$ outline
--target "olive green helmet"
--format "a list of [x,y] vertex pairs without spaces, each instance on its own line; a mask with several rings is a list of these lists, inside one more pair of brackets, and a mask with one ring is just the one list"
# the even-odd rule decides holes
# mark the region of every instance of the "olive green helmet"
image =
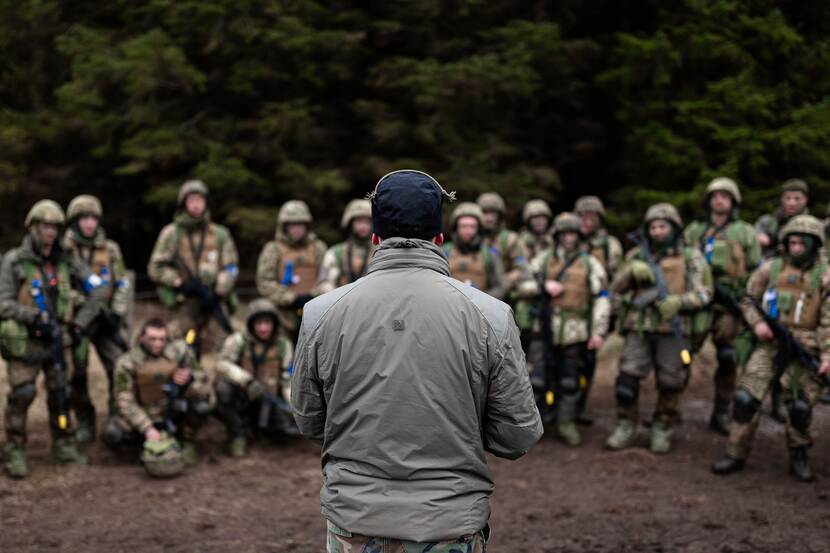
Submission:
[[526,203],[523,210],[523,223],[528,224],[531,218],[541,215],[547,216],[549,219],[553,219],[553,213],[545,200],[535,199]]
[[648,208],[644,220],[644,225],[648,226],[651,222],[659,219],[663,219],[667,220],[678,228],[683,229],[683,222],[676,208],[672,205],[668,203],[658,203]]
[[582,236],[581,219],[575,213],[569,212],[562,212],[556,216],[553,226],[554,235],[565,232],[575,232]]
[[708,206],[708,201],[710,197],[714,192],[719,191],[728,193],[732,198],[736,206],[740,205],[742,202],[741,194],[737,183],[733,180],[727,177],[717,177],[709,183],[706,189],[704,197],[704,201]]
[[348,203],[343,213],[341,220],[341,227],[347,230],[353,219],[363,217],[372,218],[371,203],[369,200],[361,199],[354,199]]
[[251,302],[248,307],[248,313],[246,323],[249,331],[253,334],[253,323],[256,318],[262,316],[270,316],[274,321],[276,331],[278,320],[278,314],[277,309],[272,301],[266,298],[258,298]]
[[304,201],[298,200],[290,200],[282,205],[278,212],[277,221],[278,228],[282,228],[283,225],[290,223],[305,223],[310,225],[313,221],[312,215],[308,206]]
[[151,441],[145,440],[141,456],[141,461],[146,471],[152,476],[160,478],[174,477],[182,473],[185,469],[186,465],[184,457],[180,446],[174,438],[167,436],[163,436],[160,440]]
[[592,212],[600,215],[600,217],[605,217],[606,211],[602,200],[596,196],[583,196],[577,200],[574,207],[574,211],[578,214],[588,213]]
[[202,180],[188,180],[182,184],[179,190],[177,201],[179,206],[183,206],[188,195],[195,194],[199,194],[207,198],[209,194],[208,188]]
[[809,189],[808,185],[803,179],[793,178],[789,179],[782,184],[782,193],[785,192],[792,191],[801,192],[806,195],[809,195]]
[[102,205],[99,199],[91,195],[84,194],[76,197],[69,203],[67,210],[67,218],[72,221],[83,216],[91,215],[100,219],[103,214],[102,209]]
[[480,195],[476,202],[483,212],[491,211],[495,211],[501,214],[506,213],[506,205],[504,199],[498,193],[492,192],[485,192]]
[[802,214],[794,217],[780,230],[780,243],[786,243],[788,235],[797,234],[804,234],[816,237],[822,246],[824,243],[824,224],[812,215]]
[[25,227],[30,227],[37,222],[59,225],[65,225],[65,215],[63,210],[59,204],[51,200],[45,199],[35,203],[29,211],[25,219]]
[[459,218],[466,216],[471,216],[476,218],[480,227],[483,220],[483,211],[476,203],[470,202],[460,202],[453,211],[450,218],[450,227],[454,229]]

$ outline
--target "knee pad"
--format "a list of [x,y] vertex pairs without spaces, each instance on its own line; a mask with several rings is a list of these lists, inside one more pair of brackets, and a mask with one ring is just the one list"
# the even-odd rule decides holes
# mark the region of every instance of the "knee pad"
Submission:
[[615,390],[616,399],[620,406],[625,407],[632,405],[638,400],[640,383],[638,378],[625,374],[620,374],[617,379]]
[[105,444],[109,446],[117,446],[122,444],[125,440],[125,433],[115,421],[110,421],[106,428],[102,438]]
[[560,392],[564,394],[576,394],[579,390],[579,379],[574,376],[565,376],[559,380],[559,384]]
[[717,349],[717,361],[720,368],[733,369],[737,366],[737,350],[733,347],[722,347]]
[[9,397],[9,402],[21,407],[26,407],[31,404],[35,397],[36,393],[36,387],[34,382],[28,382],[13,388]]
[[215,389],[218,402],[225,404],[232,403],[236,394],[237,387],[224,380],[219,380],[216,384]]
[[794,401],[788,401],[787,406],[789,413],[790,423],[794,428],[803,433],[807,432],[811,423],[812,413],[812,409],[809,403],[801,395]]
[[200,397],[198,398],[194,398],[189,400],[188,411],[193,414],[199,418],[202,418],[207,416],[211,413],[212,409],[209,399]]
[[761,402],[750,394],[745,388],[738,388],[734,396],[733,409],[733,419],[740,424],[746,424],[752,421],[753,418],[760,407]]

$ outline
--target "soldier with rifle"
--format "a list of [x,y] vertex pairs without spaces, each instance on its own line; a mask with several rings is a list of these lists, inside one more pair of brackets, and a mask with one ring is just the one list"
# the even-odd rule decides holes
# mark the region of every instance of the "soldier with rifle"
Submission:
[[[85,335],[104,306],[105,294],[101,279],[59,245],[59,233],[65,222],[64,212],[58,204],[50,200],[41,200],[32,207],[24,221],[28,232],[20,246],[6,253],[0,270],[0,349],[7,363],[9,385],[11,389],[5,411],[5,425],[8,443],[5,449],[4,470],[11,478],[23,478],[28,474],[25,452],[27,438],[26,423],[28,410],[36,395],[36,381],[40,370],[45,373],[53,459],[60,464],[87,464],[87,459],[78,451],[73,425],[69,417],[71,368],[66,365],[66,349],[71,343],[69,336],[73,334]],[[83,288],[87,294],[80,306],[74,305],[73,297],[79,295],[77,288]]]
[[104,433],[104,441],[111,447],[129,446],[143,444],[141,458],[145,468],[152,476],[171,476],[179,473],[187,465],[195,464],[197,459],[195,438],[199,428],[212,409],[210,387],[208,376],[200,365],[193,347],[195,332],[190,330],[185,340],[170,341],[167,326],[159,319],[150,319],[142,325],[138,337],[138,343],[118,359],[115,370],[115,390],[118,415]]
[[[178,196],[178,209],[173,222],[162,229],[155,244],[147,269],[149,277],[157,284],[159,297],[163,305],[171,310],[171,336],[181,339],[186,329],[196,329],[197,335],[196,351],[200,353],[218,347],[222,342],[216,338],[225,336],[233,331],[229,318],[239,302],[233,288],[238,274],[238,253],[232,237],[227,228],[212,221],[207,205],[208,189],[202,181],[190,180],[181,185]],[[219,328],[210,328],[213,321]]]
[[706,189],[703,203],[707,216],[688,225],[684,234],[687,245],[699,248],[710,267],[716,291],[712,308],[713,318],[711,335],[717,352],[717,367],[714,379],[715,395],[709,425],[713,431],[726,435],[729,431],[729,408],[734,391],[738,366],[747,361],[752,342],[740,311],[727,308],[743,295],[749,275],[761,262],[761,251],[753,226],[737,217],[741,201],[741,194],[737,184],[732,179],[720,177],[711,181]]
[[692,336],[696,328],[696,314],[709,304],[713,293],[709,268],[699,251],[684,244],[682,237],[682,221],[675,207],[664,202],[648,208],[641,232],[628,236],[637,246],[626,255],[626,262],[612,282],[610,291],[619,315],[625,339],[615,389],[618,411],[618,424],[605,444],[608,449],[617,450],[632,446],[635,441],[639,415],[638,405],[640,381],[655,371],[658,397],[651,429],[650,450],[658,455],[671,451],[674,426],[678,417],[681,397],[689,378]]
[[751,275],[741,306],[745,320],[753,330],[757,344],[737,385],[733,403],[733,415],[725,456],[711,466],[715,474],[728,474],[742,469],[747,458],[759,423],[761,403],[774,384],[780,384],[787,415],[786,435],[790,456],[790,472],[797,480],[805,482],[814,480],[807,453],[812,443],[810,428],[813,407],[830,372],[830,274],[819,253],[824,241],[823,225],[811,215],[799,215],[792,218],[781,231],[782,254],[766,262]]
[[86,336],[74,335],[73,351],[72,406],[77,418],[76,440],[80,443],[94,441],[96,434],[96,413],[88,391],[87,373],[90,346],[94,345],[104,367],[108,381],[108,413],[110,420],[115,414],[115,404],[112,389],[114,365],[118,357],[129,349],[123,333],[131,299],[131,284],[120,248],[117,243],[109,239],[100,224],[103,213],[100,201],[95,196],[79,195],[71,201],[67,210],[69,225],[64,235],[62,245],[64,249],[72,254],[79,263],[84,263],[99,277],[108,303],[95,320]]
[[298,433],[287,401],[290,396],[290,380],[293,358],[293,345],[290,340],[280,334],[276,307],[268,299],[260,298],[250,303],[245,329],[229,336],[223,345],[217,365],[216,394],[218,402],[217,409],[226,426],[229,453],[233,458],[246,456],[248,447],[247,434],[252,433],[275,436]]

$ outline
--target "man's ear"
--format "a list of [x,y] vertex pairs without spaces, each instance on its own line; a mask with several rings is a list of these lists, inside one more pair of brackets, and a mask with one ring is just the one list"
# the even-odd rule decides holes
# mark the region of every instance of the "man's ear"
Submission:
[[432,242],[438,246],[442,246],[443,245],[445,240],[443,232],[438,234],[432,240]]
[[382,237],[374,233],[373,233],[371,237],[371,243],[375,246],[381,245],[380,244],[382,240]]

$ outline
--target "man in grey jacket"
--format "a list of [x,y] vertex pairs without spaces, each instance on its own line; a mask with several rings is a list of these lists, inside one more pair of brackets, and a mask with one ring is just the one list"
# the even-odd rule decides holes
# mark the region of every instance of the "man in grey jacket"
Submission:
[[364,547],[384,547],[383,551],[484,552],[493,482],[484,451],[513,460],[526,453],[544,432],[527,373],[518,331],[509,306],[450,277],[448,263],[441,250],[443,239],[441,220],[443,199],[451,196],[428,174],[406,169],[383,176],[372,195],[375,252],[367,276],[307,303],[296,352],[290,401],[301,433],[322,444],[322,461],[325,483],[321,492],[322,512],[328,523],[328,552],[362,551]]

